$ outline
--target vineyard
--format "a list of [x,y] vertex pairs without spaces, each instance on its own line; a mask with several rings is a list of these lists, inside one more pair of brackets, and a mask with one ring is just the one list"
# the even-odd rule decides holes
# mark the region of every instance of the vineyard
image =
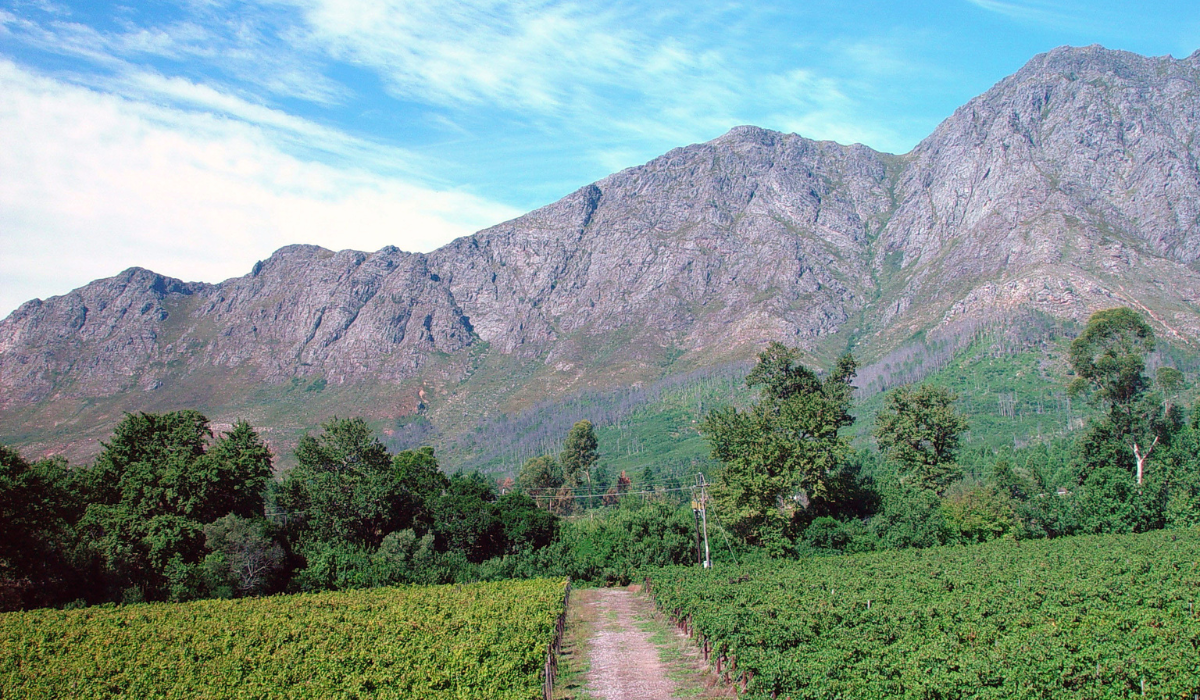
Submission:
[[543,670],[564,604],[563,580],[534,580],[454,586],[399,588],[179,604],[148,604],[67,611],[45,610],[0,615],[0,697],[7,698],[482,698],[542,698]]
[[649,581],[657,606],[691,633],[715,668],[752,698],[1171,698],[1193,700],[1200,692],[1200,528],[1135,535],[1074,537],[1048,541],[998,541],[985,545],[765,563],[711,570],[672,568],[653,573]]

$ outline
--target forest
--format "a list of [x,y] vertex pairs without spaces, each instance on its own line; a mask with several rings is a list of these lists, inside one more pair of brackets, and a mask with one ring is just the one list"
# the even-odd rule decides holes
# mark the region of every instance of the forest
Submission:
[[[866,422],[855,397],[856,360],[846,353],[824,374],[804,364],[801,352],[774,342],[759,355],[734,402],[713,401],[713,393],[692,395],[703,417],[696,426],[710,452],[703,461],[644,461],[638,469],[616,469],[597,436],[620,437],[588,420],[586,396],[556,425],[561,437],[492,447],[527,454],[516,474],[443,473],[433,447],[394,450],[361,418],[333,418],[297,444],[294,468],[275,476],[272,453],[244,420],[218,435],[198,411],[127,414],[91,466],[71,466],[61,459],[27,460],[9,447],[0,450],[0,610],[214,598],[539,577],[564,577],[600,585],[632,582],[650,568],[697,562],[694,471],[709,476],[707,515],[714,559],[742,562],[800,559],[1006,540],[1051,539],[1083,534],[1132,533],[1200,525],[1200,411],[1179,404],[1186,377],[1172,366],[1146,367],[1156,342],[1152,328],[1131,309],[1113,309],[1095,314],[1065,350],[1064,392],[1091,411],[1075,430],[1018,446],[962,448],[973,427],[946,382],[899,383],[874,398],[873,416]],[[605,420],[619,420],[647,397],[629,393]],[[733,393],[725,371],[702,376],[721,396]],[[636,390],[664,393],[695,385],[682,381]],[[621,465],[639,464],[635,450],[625,450]]]

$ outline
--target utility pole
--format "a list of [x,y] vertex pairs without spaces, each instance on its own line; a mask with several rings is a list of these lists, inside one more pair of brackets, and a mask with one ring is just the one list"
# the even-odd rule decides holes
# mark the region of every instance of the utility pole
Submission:
[[[711,562],[707,531],[706,507],[708,499],[706,488],[707,484],[703,474],[696,474],[696,480],[693,489],[693,495],[692,506],[694,517],[697,521],[697,556],[704,568],[711,568]],[[701,549],[701,528],[703,528],[703,553]]]

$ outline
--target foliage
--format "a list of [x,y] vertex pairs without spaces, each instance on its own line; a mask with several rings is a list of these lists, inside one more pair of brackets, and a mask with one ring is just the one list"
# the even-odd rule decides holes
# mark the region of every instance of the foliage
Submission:
[[279,504],[302,517],[305,540],[336,541],[375,548],[389,532],[411,527],[420,505],[419,497],[402,484],[393,466],[391,457],[361,418],[341,419],[335,418],[323,425],[323,432],[317,436],[305,435],[296,448],[297,465],[287,473],[280,490]]
[[535,498],[546,498],[553,495],[562,484],[562,475],[561,468],[555,459],[550,456],[540,456],[528,460],[522,467],[518,476],[517,485],[526,493]]
[[1015,504],[1010,495],[991,485],[967,485],[960,482],[951,487],[942,501],[941,510],[952,541],[967,543],[985,542],[1007,535],[1017,536],[1022,533],[1019,523]]
[[1196,660],[1200,614],[1195,605],[1200,578],[1200,530],[1190,529],[1129,536],[1097,536],[1038,542],[1001,540],[978,546],[882,553],[790,563],[773,562],[721,569],[673,568],[651,573],[653,595],[660,610],[691,622],[697,640],[723,659],[722,667],[745,681],[747,698],[909,697],[914,698],[1124,698],[1142,696],[1186,698],[1200,691]]
[[434,520],[435,540],[440,551],[452,551],[462,553],[468,561],[479,562],[500,554],[505,550],[503,527],[494,506],[497,497],[494,488],[478,475],[466,476],[456,474],[450,479],[448,487],[443,493],[432,500],[431,509]]
[[957,397],[947,389],[923,383],[915,388],[900,386],[887,395],[885,409],[877,415],[875,433],[881,452],[902,466],[901,479],[917,487],[941,493],[959,476],[955,461],[961,434],[968,429],[967,421],[953,408]]
[[443,476],[431,448],[405,451],[389,458],[363,421],[355,419],[329,422],[323,435],[299,446],[298,463],[280,488],[279,502],[290,512],[299,516],[290,536],[305,565],[292,579],[291,588],[302,591],[339,590],[402,583],[443,583],[480,578],[476,565],[497,557],[524,555],[551,542],[559,524],[555,515],[539,510],[535,501],[525,494],[497,495],[495,485],[478,474]]
[[807,518],[833,508],[847,489],[841,468],[849,452],[848,442],[838,431],[854,422],[849,412],[855,364],[850,356],[843,357],[824,382],[799,362],[800,352],[773,342],[760,354],[758,363],[746,378],[748,387],[760,387],[760,399],[745,412],[729,406],[709,412],[700,428],[711,444],[713,457],[723,463],[713,490],[713,501],[736,534],[748,542],[764,545],[779,555],[785,552]]
[[1084,330],[1070,345],[1069,361],[1077,377],[1073,384],[1076,391],[1091,389],[1097,399],[1120,410],[1124,410],[1138,399],[1147,387],[1147,381],[1143,373],[1145,368],[1144,355],[1154,349],[1155,341],[1153,330],[1140,314],[1124,306],[1095,312],[1090,318]]
[[657,501],[636,505],[628,501],[600,518],[574,521],[562,527],[559,541],[544,551],[550,572],[596,583],[627,585],[641,569],[695,561],[695,530],[690,510],[683,507],[679,508]]
[[558,461],[561,469],[563,484],[572,489],[585,481],[590,481],[591,471],[597,460],[598,444],[591,421],[581,420],[574,424],[568,433]]
[[950,542],[951,532],[941,508],[941,501],[934,492],[907,484],[893,483],[882,488],[881,509],[870,521],[871,529],[878,539],[878,549],[929,548]]
[[205,417],[196,411],[126,415],[97,459],[95,466],[82,475],[88,505],[79,525],[129,599],[185,599],[199,594],[196,581],[199,563],[204,555],[204,525],[231,513],[244,517],[263,516],[263,488],[271,469],[269,451],[247,423],[239,421],[232,432],[209,444],[212,435]]
[[1161,479],[1166,488],[1163,518],[1168,527],[1187,527],[1200,525],[1200,405],[1192,410],[1191,420],[1174,438],[1169,446],[1161,455],[1162,474]]
[[58,603],[74,582],[75,575],[66,546],[71,538],[70,525],[78,516],[79,505],[70,490],[68,473],[65,464],[57,460],[45,460],[31,465],[16,451],[0,443],[0,534],[0,611]]
[[0,696],[28,698],[190,697],[397,698],[434,697],[520,699],[541,698],[542,665],[565,599],[563,580],[538,580],[423,588],[409,588],[271,597],[256,599],[15,613],[0,617]]
[[208,587],[216,597],[227,597],[263,594],[273,587],[274,579],[283,568],[285,554],[282,548],[270,535],[266,522],[262,520],[248,520],[231,513],[203,527],[205,544],[210,553],[204,558],[203,567]]
[[[1149,457],[1159,445],[1168,443],[1181,424],[1179,412],[1158,397],[1148,393],[1151,383],[1145,375],[1145,355],[1154,349],[1155,341],[1153,330],[1141,315],[1127,308],[1116,308],[1097,312],[1091,316],[1083,333],[1071,343],[1070,362],[1077,376],[1070,386],[1075,393],[1090,390],[1093,398],[1109,409],[1103,420],[1093,422],[1082,446],[1080,482],[1096,470],[1122,464],[1130,466],[1139,488],[1145,478],[1144,469]],[[1162,386],[1173,393],[1181,382],[1181,377],[1169,371],[1163,374]],[[1122,457],[1118,453],[1122,448],[1133,453]]]

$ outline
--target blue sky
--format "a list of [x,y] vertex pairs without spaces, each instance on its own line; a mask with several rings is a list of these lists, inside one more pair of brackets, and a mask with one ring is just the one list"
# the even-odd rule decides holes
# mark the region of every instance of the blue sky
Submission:
[[1200,47],[1200,6],[1193,2],[1130,3],[1021,0],[963,0],[940,2],[632,2],[273,0],[258,3],[217,0],[124,3],[0,0],[0,247],[0,316],[30,298],[52,296],[135,264],[188,280],[216,281],[247,272],[253,263],[288,242],[373,250],[388,245],[421,252],[556,199],[611,172],[644,162],[674,147],[712,139],[738,124],[747,124],[905,153],[961,104],[1054,46],[1098,44],[1145,54],[1185,57]]

